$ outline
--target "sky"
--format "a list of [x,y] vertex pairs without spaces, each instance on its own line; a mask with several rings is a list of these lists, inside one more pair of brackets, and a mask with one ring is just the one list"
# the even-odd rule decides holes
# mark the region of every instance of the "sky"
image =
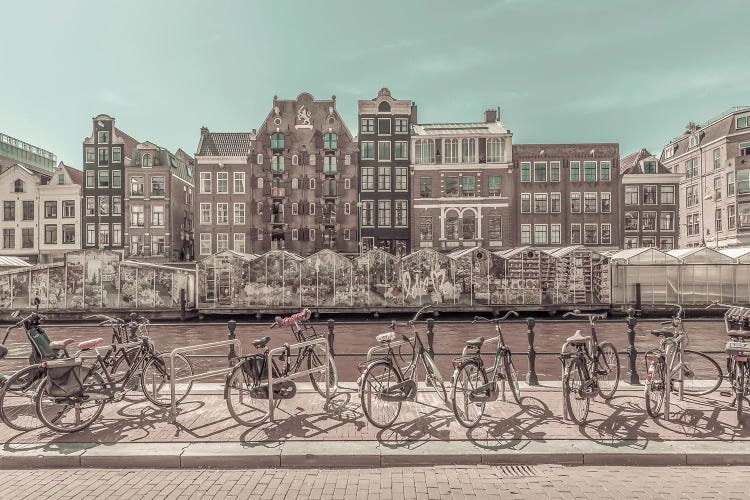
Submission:
[[0,131],[58,154],[58,158],[79,169],[82,163],[82,140],[91,133],[91,118],[103,112],[115,117],[117,126],[139,140],[195,153],[202,125],[213,131],[248,131],[259,126],[271,108],[274,94],[289,100],[306,91],[321,99],[337,95],[337,107],[353,134],[357,134],[357,100],[373,98],[381,87],[388,87],[395,98],[416,101],[420,123],[481,121],[485,109],[501,107],[501,121],[514,133],[513,143],[620,142],[621,157],[644,146],[657,153],[691,121],[703,122],[733,106],[750,105],[750,65],[748,61],[750,0],[469,0],[285,1],[173,0],[116,2],[79,0],[0,0],[0,46],[3,56],[0,74]]

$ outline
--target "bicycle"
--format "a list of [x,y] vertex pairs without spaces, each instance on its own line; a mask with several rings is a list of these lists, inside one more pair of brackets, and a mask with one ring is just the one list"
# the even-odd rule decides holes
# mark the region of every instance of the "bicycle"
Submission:
[[[288,342],[283,345],[284,351],[277,359],[269,354],[271,350],[267,346],[271,338],[266,336],[251,342],[256,349],[263,349],[262,354],[251,354],[235,358],[236,364],[226,378],[224,394],[228,409],[233,418],[240,424],[252,427],[260,425],[270,417],[269,388],[268,374],[270,370],[274,379],[291,377],[295,374],[323,367],[326,357],[325,350],[322,354],[315,351],[315,345],[305,345],[294,355]],[[309,320],[311,314],[308,308],[287,318],[278,317],[270,327],[291,326],[297,340],[302,343],[323,339],[322,335],[317,333]],[[324,397],[332,397],[337,389],[337,371],[333,358],[329,356],[328,369],[318,370],[309,373],[310,380],[316,391]],[[296,384],[292,379],[273,383],[272,389],[275,408],[282,400],[293,398],[296,394]],[[303,362],[308,368],[303,370]],[[326,385],[329,391],[326,395]]]
[[[392,331],[375,336],[378,343],[386,345],[386,353],[373,359],[369,359],[358,366],[360,375],[358,382],[362,409],[369,422],[378,428],[386,428],[393,424],[399,414],[403,401],[416,401],[418,389],[417,383],[419,360],[425,369],[427,386],[431,386],[440,399],[448,405],[448,390],[430,352],[426,349],[416,328],[415,324],[420,315],[432,306],[428,305],[421,308],[410,321],[403,323],[391,322]],[[414,336],[412,340],[403,334],[403,343],[409,346],[412,352],[410,363],[404,368],[400,367],[397,361],[397,355],[393,352],[396,326],[411,326]],[[381,418],[379,409],[383,409],[385,416]]]
[[[516,371],[512,362],[510,348],[505,344],[502,333],[500,323],[512,315],[518,318],[518,312],[510,311],[502,318],[489,319],[478,316],[473,317],[472,325],[478,322],[493,323],[498,336],[486,340],[482,337],[467,341],[461,356],[452,361],[454,372],[452,380],[451,401],[454,414],[461,425],[467,428],[472,428],[476,426],[483,415],[486,403],[496,401],[499,397],[501,392],[498,388],[498,380],[502,386],[503,400],[506,380],[516,402],[520,405],[520,391]],[[487,370],[481,356],[481,348],[483,344],[493,342],[498,343],[492,368]]]
[[[40,364],[44,377],[38,388],[35,401],[37,415],[44,425],[55,432],[70,433],[87,428],[100,416],[105,404],[122,400],[129,390],[139,385],[147,399],[156,406],[165,407],[171,405],[170,371],[162,355],[156,352],[149,338],[142,335],[137,353],[122,379],[113,376],[107,368],[105,360],[117,346],[108,346],[107,356],[103,357],[97,352],[90,366],[84,365],[82,355],[99,347],[104,341],[100,338],[83,341],[78,346],[80,351],[74,358],[45,361]],[[193,375],[192,363],[185,357],[178,354],[181,366],[175,369],[175,379]],[[192,381],[177,387],[181,392],[177,397],[178,402],[187,397],[192,388]],[[126,347],[120,345],[123,352]]]
[[[743,425],[743,408],[745,400],[750,403],[750,346],[750,330],[745,329],[750,323],[750,308],[746,307],[727,305],[714,302],[709,307],[716,306],[728,308],[724,315],[726,332],[730,339],[725,346],[725,351],[727,355],[727,375],[731,384],[731,391],[721,391],[722,396],[733,396],[730,406],[736,406],[737,425]],[[732,328],[732,323],[737,324],[737,328]]]
[[[560,358],[563,366],[562,385],[565,417],[569,416],[576,424],[581,425],[586,421],[590,407],[590,401],[599,393],[606,401],[613,397],[618,387],[620,374],[620,363],[618,353],[614,345],[610,342],[599,342],[596,332],[596,322],[607,317],[607,313],[597,314],[582,314],[578,309],[564,314],[562,318],[571,317],[583,317],[588,319],[591,330],[590,336],[582,336],[580,330],[576,331],[573,336],[569,337],[563,346]],[[573,351],[567,351],[568,347],[572,347]]]
[[687,333],[684,328],[684,310],[682,305],[668,303],[664,305],[676,307],[677,311],[670,320],[661,322],[662,328],[651,330],[651,334],[660,338],[659,348],[649,350],[645,355],[647,371],[644,392],[647,414],[656,419],[660,414],[663,405],[666,418],[669,418],[670,395],[675,389],[675,381],[680,399],[686,394],[695,396],[709,394],[718,388],[722,381],[722,373],[718,363],[705,354],[686,349],[689,341]]

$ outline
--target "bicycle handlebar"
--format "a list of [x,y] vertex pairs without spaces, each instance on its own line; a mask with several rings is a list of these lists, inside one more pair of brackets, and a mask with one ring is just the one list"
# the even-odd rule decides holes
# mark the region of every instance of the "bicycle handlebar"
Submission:
[[519,314],[515,311],[511,310],[506,313],[502,318],[494,318],[490,319],[480,316],[475,316],[472,321],[472,325],[478,322],[490,323],[494,323],[496,324],[500,322],[505,320],[511,316],[519,317]]
[[601,319],[606,319],[608,316],[606,312],[598,314],[592,313],[583,313],[577,309],[576,310],[567,312],[561,317],[566,318],[571,316],[574,317],[583,317],[587,318],[591,322]]
[[664,303],[665,306],[677,307],[678,309],[677,314],[673,316],[675,317],[673,318],[683,319],[684,317],[684,309],[680,304],[670,303]]

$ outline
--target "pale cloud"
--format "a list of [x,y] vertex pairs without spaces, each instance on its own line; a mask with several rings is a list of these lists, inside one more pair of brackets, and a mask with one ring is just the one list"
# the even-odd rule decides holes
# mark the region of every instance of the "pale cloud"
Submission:
[[128,107],[130,106],[130,101],[121,94],[115,90],[110,88],[106,88],[101,90],[98,94],[99,100],[105,105],[119,108]]

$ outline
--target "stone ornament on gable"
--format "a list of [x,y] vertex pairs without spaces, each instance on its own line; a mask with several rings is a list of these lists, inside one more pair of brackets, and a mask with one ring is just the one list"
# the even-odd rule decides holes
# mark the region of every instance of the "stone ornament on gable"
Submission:
[[305,108],[305,105],[301,105],[297,111],[297,119],[299,123],[295,127],[302,128],[312,128],[311,121],[311,112]]

